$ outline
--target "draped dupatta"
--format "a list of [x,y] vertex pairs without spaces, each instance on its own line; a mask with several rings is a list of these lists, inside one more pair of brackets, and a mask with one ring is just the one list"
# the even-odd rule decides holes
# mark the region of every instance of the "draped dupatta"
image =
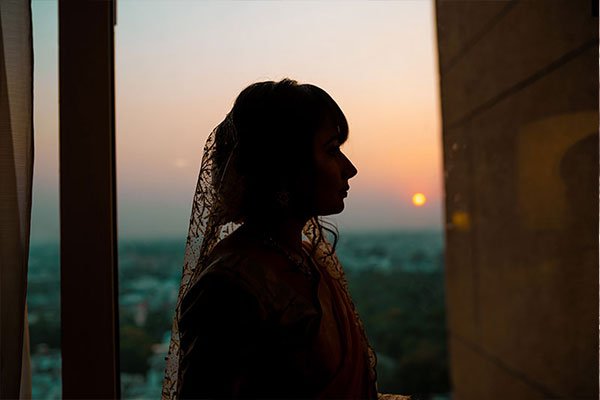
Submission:
[[[324,321],[328,318],[334,318],[339,328],[342,360],[339,369],[324,389],[319,394],[318,398],[353,398],[387,400],[410,400],[410,396],[382,393],[378,391],[376,370],[377,360],[376,355],[369,343],[364,326],[351,297],[344,271],[335,253],[331,253],[331,245],[327,242],[323,242],[317,251],[314,261],[321,272],[321,283],[319,287],[319,297],[322,301],[327,298],[331,301],[331,316],[324,315]],[[305,241],[305,247],[310,249],[310,243]]]
[[[376,356],[369,344],[364,327],[349,293],[345,275],[337,257],[323,257],[322,253],[317,252],[316,263],[321,276],[319,287],[319,300],[331,307],[324,307],[322,325],[327,326],[328,320],[333,320],[337,326],[339,334],[340,354],[331,356],[339,356],[341,360],[338,370],[327,385],[319,395],[319,398],[352,398],[377,399],[376,378]],[[305,242],[306,247],[310,246],[309,242]]]

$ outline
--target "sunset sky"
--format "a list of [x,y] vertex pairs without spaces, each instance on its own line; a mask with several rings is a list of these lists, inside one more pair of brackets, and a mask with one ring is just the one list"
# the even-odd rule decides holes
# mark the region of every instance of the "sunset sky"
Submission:
[[[322,87],[336,100],[348,118],[351,136],[342,149],[358,168],[358,175],[350,181],[351,187],[344,212],[332,218],[341,231],[387,229],[442,228],[442,180],[440,124],[436,49],[433,6],[430,1],[334,2],[316,1],[242,2],[118,0],[118,25],[115,31],[116,59],[116,107],[119,235],[123,238],[144,237],[185,237],[191,204],[204,143],[208,135],[231,108],[237,94],[250,83],[287,77]],[[55,1],[33,0],[35,72],[35,144],[36,148],[32,240],[44,240],[58,237],[58,84],[57,6]],[[415,193],[423,193],[428,201],[417,208],[412,202]]]

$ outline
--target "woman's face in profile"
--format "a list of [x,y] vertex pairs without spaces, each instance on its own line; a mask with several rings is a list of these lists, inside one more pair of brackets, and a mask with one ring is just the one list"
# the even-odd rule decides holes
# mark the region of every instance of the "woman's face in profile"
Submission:
[[316,215],[328,215],[340,213],[344,208],[344,198],[347,197],[349,188],[348,180],[357,174],[357,170],[351,162],[342,152],[340,148],[341,144],[339,134],[336,128],[330,126],[319,130],[315,137],[313,150],[316,170],[315,195]]

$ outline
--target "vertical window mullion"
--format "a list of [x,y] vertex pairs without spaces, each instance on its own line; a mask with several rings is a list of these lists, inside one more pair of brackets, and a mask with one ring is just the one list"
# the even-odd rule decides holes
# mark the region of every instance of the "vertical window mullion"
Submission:
[[60,173],[61,265],[61,331],[63,398],[120,398],[119,366],[117,264],[114,93],[114,1],[72,0],[59,0]]

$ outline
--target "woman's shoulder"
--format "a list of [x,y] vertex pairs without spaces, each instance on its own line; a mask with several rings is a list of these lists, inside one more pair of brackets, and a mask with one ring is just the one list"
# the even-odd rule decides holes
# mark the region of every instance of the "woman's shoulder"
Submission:
[[259,298],[254,291],[241,281],[233,276],[222,271],[213,271],[200,277],[190,288],[185,295],[182,300],[180,312],[180,320],[194,321],[200,313],[206,317],[213,315],[231,315],[233,311],[241,310],[241,306],[248,308],[247,313],[251,310],[257,318],[262,319],[266,317],[266,312]]
[[231,235],[220,242],[211,253],[208,265],[199,280],[209,281],[214,279],[225,280],[230,280],[247,292],[253,294],[267,308],[276,312],[281,311],[291,304],[300,304],[304,300],[310,303],[313,283],[295,269],[290,260],[275,250],[256,239]]
[[205,269],[207,272],[219,274],[229,274],[236,277],[247,278],[265,275],[271,275],[272,272],[278,272],[285,271],[289,265],[289,261],[284,256],[265,245],[262,241],[239,235],[234,233],[219,242],[212,251],[208,259],[208,265]]

